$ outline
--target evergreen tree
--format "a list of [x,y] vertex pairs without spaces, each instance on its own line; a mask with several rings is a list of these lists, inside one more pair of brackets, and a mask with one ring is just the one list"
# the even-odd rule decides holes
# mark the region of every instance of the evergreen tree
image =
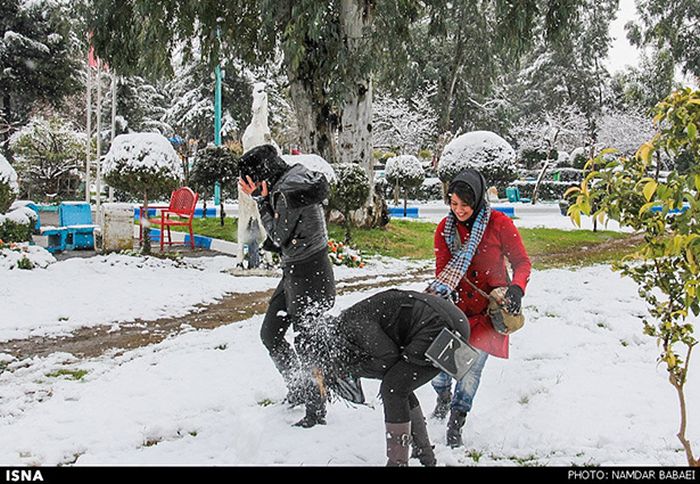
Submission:
[[[215,83],[212,69],[203,61],[193,59],[178,66],[173,79],[166,84],[164,89],[171,102],[162,119],[173,127],[182,138],[199,140],[200,147],[214,141],[214,99]],[[224,73],[222,81],[222,129],[236,140],[250,121],[249,107],[252,99],[252,85],[242,75],[242,68],[235,63],[223,61],[221,66]]]
[[116,111],[121,121],[118,134],[129,132],[157,132],[166,136],[172,136],[174,132],[172,127],[162,120],[165,118],[168,101],[162,88],[140,76],[126,76],[119,78],[117,85],[117,106]]
[[0,133],[4,133],[5,139],[19,126],[27,121],[31,109],[35,102],[42,101],[58,105],[65,96],[75,92],[81,88],[79,64],[75,56],[79,43],[71,32],[71,25],[66,19],[71,18],[70,6],[65,3],[52,0],[25,1],[21,0],[4,0],[0,4]]

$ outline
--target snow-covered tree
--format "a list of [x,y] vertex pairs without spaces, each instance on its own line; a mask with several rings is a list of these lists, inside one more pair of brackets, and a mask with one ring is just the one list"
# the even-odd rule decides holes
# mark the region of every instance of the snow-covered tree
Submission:
[[17,173],[4,156],[0,153],[0,214],[5,213],[13,203],[19,191],[18,181]]
[[412,188],[419,187],[425,178],[425,173],[419,159],[412,155],[400,155],[400,156],[389,158],[386,163],[385,170],[385,176],[388,182],[394,186],[394,193],[395,203],[398,203],[399,192],[402,191],[404,200],[404,217],[406,214],[408,191]]
[[446,145],[438,164],[438,176],[444,183],[448,183],[461,171],[466,168],[474,168],[481,172],[485,178],[488,186],[495,186],[500,190],[504,190],[517,176],[515,160],[515,152],[508,142],[494,133],[486,131],[474,131],[459,136]]
[[86,139],[84,134],[78,131],[69,123],[57,117],[46,119],[42,117],[37,117],[10,138],[10,146],[15,155],[16,167],[19,173],[23,195],[30,199],[44,199],[48,196],[71,199],[76,197],[81,177],[81,172],[85,159]]
[[[201,146],[214,141],[214,100],[215,82],[212,68],[203,61],[195,59],[178,65],[172,80],[166,84],[164,91],[170,100],[170,104],[161,120],[172,126],[182,138],[198,140]],[[248,110],[251,100],[252,87],[248,81],[241,77],[241,67],[233,62],[222,62],[222,134],[229,138],[238,139],[244,126],[250,121],[250,114]]]
[[396,98],[385,95],[378,95],[373,101],[372,130],[372,144],[375,149],[379,148],[396,150],[401,153],[408,154],[416,154],[420,148],[427,146],[436,135],[437,121],[437,116],[428,101],[428,95],[421,95],[409,101],[401,98]]
[[616,109],[633,110],[651,109],[674,89],[679,87],[674,80],[676,64],[668,48],[661,48],[641,53],[639,62],[637,66],[628,66],[625,70],[614,75],[611,84],[610,102]]
[[70,30],[70,10],[72,6],[67,2],[55,0],[3,0],[0,4],[0,107],[0,124],[5,124],[6,137],[17,127],[25,123],[36,101],[43,101],[56,105],[60,104],[64,96],[76,92],[81,88],[79,63],[75,54],[78,43]]
[[597,120],[597,127],[598,133],[596,145],[596,151],[613,147],[626,155],[633,155],[642,144],[653,137],[655,130],[652,121],[646,116],[637,111],[612,111],[603,113]]
[[[168,139],[159,134],[153,133],[131,133],[117,136],[104,159],[104,177],[106,182],[114,188],[125,192],[136,198],[142,197],[144,213],[147,213],[149,199],[155,199],[169,195],[172,190],[177,187],[183,176],[183,170],[181,161]],[[150,253],[150,241],[147,217],[143,216],[140,221],[143,232],[143,253]]]
[[140,76],[123,76],[118,79],[116,96],[117,102],[117,107],[116,111],[121,119],[117,133],[119,134],[131,132],[156,132],[168,137],[174,134],[172,126],[162,120],[165,118],[168,100],[163,89]]
[[221,199],[220,214],[221,225],[223,226],[225,218],[224,207],[224,199],[228,196],[237,196],[237,182],[239,174],[238,169],[238,159],[227,147],[210,144],[205,148],[197,152],[189,177],[189,182],[192,188],[200,194],[200,198],[203,202],[203,216],[206,217],[207,200],[212,196],[215,184],[219,182],[223,191]]

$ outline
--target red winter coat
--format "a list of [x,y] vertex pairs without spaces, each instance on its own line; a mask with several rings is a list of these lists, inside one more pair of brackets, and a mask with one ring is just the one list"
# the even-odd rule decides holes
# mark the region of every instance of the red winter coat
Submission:
[[[503,213],[493,210],[484,234],[465,276],[488,295],[494,288],[515,284],[525,292],[531,269],[531,263],[524,247],[519,233],[510,218]],[[459,301],[457,305],[469,318],[471,329],[470,344],[497,357],[508,358],[508,336],[502,335],[495,331],[487,314],[488,300],[462,279],[458,288]],[[452,255],[445,240],[443,232],[447,217],[439,223],[435,233],[434,242],[436,258],[436,276],[440,273],[450,260]],[[468,242],[469,230],[463,223],[457,223],[457,228],[463,247]],[[509,282],[505,259],[510,262],[513,271],[512,282]]]

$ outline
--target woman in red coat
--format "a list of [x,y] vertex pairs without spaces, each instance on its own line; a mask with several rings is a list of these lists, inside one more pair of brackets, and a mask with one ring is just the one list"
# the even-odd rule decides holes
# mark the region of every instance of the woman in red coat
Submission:
[[[475,286],[486,294],[499,287],[506,287],[505,306],[509,313],[518,314],[521,309],[521,303],[531,271],[531,264],[518,231],[509,217],[499,211],[491,211],[486,195],[486,184],[482,175],[474,169],[465,169],[451,181],[448,190],[450,213],[439,224],[435,232],[436,278],[428,288],[429,292],[457,298],[457,305],[469,319],[471,329],[470,344],[480,351],[480,356],[465,377],[458,381],[453,396],[451,390],[452,378],[443,372],[431,382],[438,395],[434,417],[444,418],[451,409],[447,430],[447,443],[452,447],[462,446],[461,430],[464,424],[480,381],[481,373],[488,355],[508,358],[508,336],[495,330],[487,313],[489,301]],[[508,273],[506,258],[512,269],[512,280]]]

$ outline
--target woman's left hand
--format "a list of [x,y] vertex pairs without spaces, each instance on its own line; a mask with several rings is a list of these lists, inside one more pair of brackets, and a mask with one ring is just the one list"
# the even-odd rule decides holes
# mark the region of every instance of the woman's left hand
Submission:
[[512,314],[517,314],[520,312],[521,308],[523,293],[522,289],[516,285],[512,285],[508,287],[505,296],[505,310]]

